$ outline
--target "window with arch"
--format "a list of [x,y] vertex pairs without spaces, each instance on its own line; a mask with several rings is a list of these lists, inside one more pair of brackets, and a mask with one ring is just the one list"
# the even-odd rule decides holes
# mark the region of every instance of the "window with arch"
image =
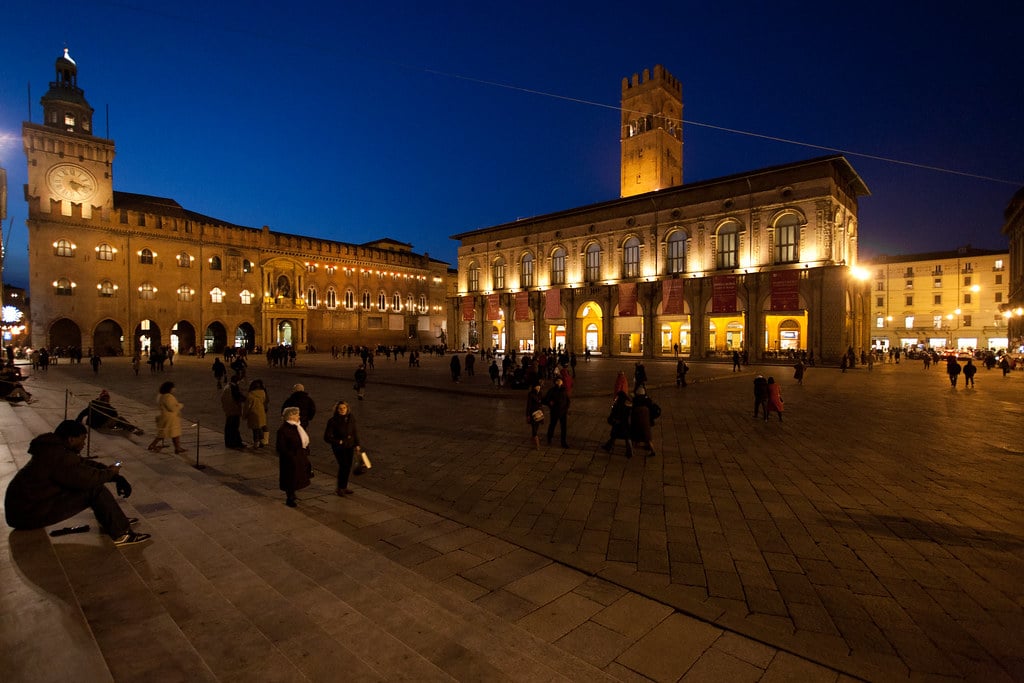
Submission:
[[427,300],[425,295],[420,295],[419,302],[419,309],[421,313],[426,313],[428,309],[427,306]]
[[369,310],[371,306],[371,295],[369,291],[364,291],[362,294],[362,308],[365,310]]
[[240,300],[241,304],[246,305],[252,304],[253,297],[253,293],[246,289],[240,292]]
[[347,289],[344,295],[344,308],[350,311],[354,309],[355,307],[354,291],[350,289]]
[[157,288],[151,283],[147,282],[140,285],[138,289],[139,293],[139,298],[143,300],[153,300],[156,298]]
[[585,254],[585,281],[592,283],[600,279],[601,273],[601,247],[596,243],[592,243],[588,245]]
[[408,294],[406,300],[406,311],[412,312],[415,308],[414,302],[414,298],[412,294]]
[[505,263],[503,258],[498,258],[492,265],[492,289],[496,290],[505,289]]
[[191,264],[192,258],[186,251],[181,251],[177,256],[178,266],[181,268],[190,268]]
[[155,255],[153,251],[148,248],[143,248],[139,253],[139,263],[142,264],[152,265],[154,263],[154,259]]
[[214,287],[210,292],[211,300],[212,303],[223,303],[225,292],[218,287]]
[[253,263],[247,259],[243,259],[242,264],[242,273],[253,273]]
[[378,295],[378,300],[377,304],[378,310],[382,311],[386,310],[387,306],[387,299],[385,291],[380,291]]
[[113,261],[115,250],[109,243],[101,243],[96,248],[97,261]]
[[75,247],[69,240],[63,239],[58,239],[53,245],[55,255],[61,257],[74,257]]
[[400,293],[394,293],[392,299],[392,309],[397,312],[402,310],[402,302]]
[[686,245],[686,233],[682,230],[676,230],[669,236],[667,244],[667,268],[669,274],[676,274],[685,272],[686,264],[686,255],[685,251]]
[[217,271],[222,270],[222,262],[220,256],[213,256],[209,258],[210,270]]
[[306,303],[307,307],[311,308],[315,308],[318,303],[317,295],[317,291],[314,286],[310,286],[307,290],[306,297]]
[[717,233],[716,260],[717,268],[722,269],[738,268],[739,241],[739,224],[733,221],[730,221],[721,227]]
[[72,296],[74,288],[74,284],[68,278],[62,277],[52,283],[55,291],[55,295],[60,296]]
[[791,263],[799,261],[799,240],[800,218],[794,214],[788,214],[778,219],[775,225],[774,236],[774,254],[776,263]]
[[476,263],[472,263],[469,267],[468,272],[468,278],[467,287],[468,291],[479,291],[480,287],[480,268]]
[[524,288],[534,287],[534,258],[532,254],[526,252],[521,259],[521,271],[520,286]]
[[194,297],[194,290],[187,285],[181,285],[177,290],[177,297],[178,301],[185,302],[189,302],[193,301]]
[[98,296],[101,298],[112,298],[117,288],[110,280],[104,278],[97,286]]
[[559,247],[552,253],[551,282],[552,285],[564,285],[566,281],[566,252],[564,248]]
[[622,273],[624,278],[636,278],[640,276],[640,243],[639,239],[635,237],[631,237],[623,244],[623,254]]
[[337,308],[337,296],[335,288],[332,286],[327,289],[326,293],[325,298],[326,307],[333,310]]

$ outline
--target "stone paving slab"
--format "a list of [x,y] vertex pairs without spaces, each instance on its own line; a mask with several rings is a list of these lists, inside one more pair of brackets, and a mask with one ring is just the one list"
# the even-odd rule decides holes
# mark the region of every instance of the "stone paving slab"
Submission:
[[[732,374],[727,366],[691,363],[692,386],[676,390],[672,363],[648,363],[651,392],[665,410],[656,430],[656,458],[609,456],[599,449],[615,371],[631,364],[605,359],[578,367],[577,392],[570,420],[570,449],[531,449],[521,393],[489,387],[486,377],[451,385],[443,359],[426,359],[419,370],[377,361],[365,403],[353,402],[364,443],[375,456],[375,469],[358,484],[416,505],[418,520],[393,515],[370,521],[365,509],[343,522],[361,541],[444,584],[510,620],[526,620],[538,608],[509,587],[556,563],[653,602],[699,617],[722,631],[700,666],[744,678],[742,661],[768,673],[788,670],[776,647],[868,680],[940,677],[1024,680],[1015,642],[998,634],[1022,627],[1022,528],[1021,374],[981,373],[977,390],[951,389],[943,375],[905,364],[864,370],[811,369],[800,387],[784,367],[749,368]],[[219,424],[207,363],[185,358],[167,375],[132,377],[112,361],[98,378],[127,409],[145,419],[159,381],[174,377],[189,418]],[[593,598],[583,593],[588,579],[550,612],[551,618],[525,621],[566,646],[600,642],[609,674],[643,673],[623,663],[621,645],[595,614],[577,624]],[[298,367],[285,370],[252,366],[250,374],[267,379],[273,403],[283,400],[292,381],[304,381],[321,407],[312,435],[334,398],[352,398],[349,361],[302,355]],[[752,420],[750,381],[757,370],[777,375],[786,396],[785,422]],[[31,390],[53,393],[70,386],[73,403],[93,396],[97,379],[84,369],[61,366]],[[752,636],[774,654],[768,667],[719,649],[718,643],[734,633]],[[487,536],[433,541],[432,525],[420,518],[431,513]],[[539,557],[531,561],[514,549],[472,564],[472,545],[523,547]],[[333,463],[324,447],[314,457],[329,477]],[[224,473],[237,464],[223,457]],[[205,439],[203,454],[218,444]],[[664,664],[667,677],[680,665]],[[272,480],[262,491],[275,496]]]

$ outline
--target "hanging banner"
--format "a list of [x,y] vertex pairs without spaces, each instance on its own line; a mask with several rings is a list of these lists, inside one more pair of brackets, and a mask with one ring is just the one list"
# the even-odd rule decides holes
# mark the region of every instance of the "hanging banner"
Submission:
[[670,279],[662,281],[663,285],[662,302],[662,314],[667,315],[677,315],[685,313],[684,296],[684,280],[680,279]]
[[545,319],[558,319],[563,317],[560,298],[560,289],[554,288],[545,292]]
[[712,290],[712,297],[713,313],[733,313],[737,312],[737,275],[723,275],[713,277]]
[[471,321],[475,320],[475,297],[470,296],[462,298],[462,321]]
[[515,320],[523,322],[530,320],[530,314],[529,293],[524,291],[515,293]]
[[618,315],[621,317],[631,317],[637,315],[637,287],[636,283],[621,283],[618,287],[619,302]]
[[770,272],[771,296],[771,311],[793,311],[799,309],[799,287],[800,271],[794,270]]
[[486,321],[496,321],[500,319],[500,311],[499,294],[492,294],[487,296],[486,301]]

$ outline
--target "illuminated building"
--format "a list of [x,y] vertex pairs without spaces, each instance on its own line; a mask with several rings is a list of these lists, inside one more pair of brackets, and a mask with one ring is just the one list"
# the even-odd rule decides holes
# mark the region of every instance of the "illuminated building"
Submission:
[[1004,225],[1001,232],[1009,238],[1009,290],[1007,294],[1007,302],[1002,308],[1002,312],[1007,321],[1009,337],[1014,350],[1019,353],[1024,351],[1024,187],[1014,195],[1004,212]]
[[452,302],[453,317],[460,321],[458,343],[519,350],[561,346],[581,353],[585,349],[613,356],[667,357],[677,352],[697,359],[747,350],[752,361],[807,350],[826,362],[835,362],[851,347],[858,351],[869,347],[867,288],[857,267],[857,198],[868,194],[867,187],[845,158],[835,155],[682,185],[681,86],[661,66],[622,82],[621,198],[458,234],[458,294]]
[[114,141],[94,136],[93,112],[77,82],[77,66],[66,52],[56,60],[56,79],[42,98],[43,123],[23,123],[23,142],[28,164],[27,184],[32,346],[90,346],[107,355],[166,345],[180,351],[289,343],[297,346],[433,344],[446,328],[445,301],[453,277],[447,264],[412,251],[411,245],[386,239],[360,245],[241,226],[186,210],[172,199],[116,191],[113,187]]
[[877,257],[861,264],[869,275],[871,284],[872,346],[886,350],[893,347],[968,350],[1006,349],[1008,342],[1008,322],[1003,313],[1007,304],[1010,280],[1009,253],[1005,251],[978,249],[965,246],[956,250],[920,254]]

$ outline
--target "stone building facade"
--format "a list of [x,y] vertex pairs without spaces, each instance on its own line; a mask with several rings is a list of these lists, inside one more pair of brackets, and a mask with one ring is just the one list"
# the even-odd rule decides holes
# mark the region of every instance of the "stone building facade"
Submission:
[[77,83],[77,66],[66,52],[56,60],[56,79],[42,99],[43,123],[23,123],[23,144],[28,163],[27,186],[30,282],[32,297],[32,346],[91,346],[103,354],[120,354],[168,344],[181,353],[200,348],[218,351],[227,346],[263,347],[285,343],[300,347],[342,345],[419,345],[437,343],[447,328],[445,300],[452,292],[455,274],[446,263],[413,252],[410,245],[387,239],[365,244],[353,244],[236,225],[185,209],[172,199],[116,191],[113,187],[114,141],[93,136],[92,110]]
[[870,276],[871,294],[872,346],[885,350],[897,347],[906,350],[917,348],[966,351],[1007,349],[1009,339],[1008,320],[1005,313],[1010,285],[1010,260],[1008,251],[978,249],[966,246],[956,250],[909,255],[879,256],[861,264]]
[[1024,353],[1024,187],[1013,196],[1004,213],[1004,224],[1001,232],[1009,239],[1009,288],[1006,305],[1002,307],[1003,316],[1007,319],[1011,346],[1016,353]]
[[679,354],[699,359],[745,350],[752,361],[807,350],[826,362],[835,361],[852,346],[856,351],[869,347],[867,286],[857,266],[857,201],[869,191],[851,165],[841,156],[829,156],[691,184],[682,184],[681,86],[661,66],[622,82],[622,195],[619,199],[458,234],[458,294],[452,303],[460,343],[519,350],[550,346],[617,356],[664,357]]

